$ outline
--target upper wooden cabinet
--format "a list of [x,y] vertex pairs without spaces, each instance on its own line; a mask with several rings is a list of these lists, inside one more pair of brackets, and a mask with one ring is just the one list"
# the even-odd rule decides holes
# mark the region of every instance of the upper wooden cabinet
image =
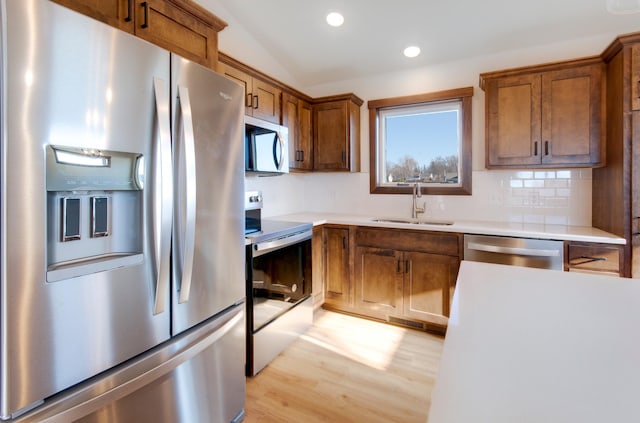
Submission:
[[193,1],[178,0],[51,0],[62,5],[110,25],[126,31],[190,60],[194,61],[210,68],[216,69],[218,57],[217,40],[217,33],[228,25]]
[[603,166],[605,157],[603,135],[604,109],[603,95],[604,77],[602,60],[598,57],[574,61],[480,74],[481,86],[485,91],[486,133],[486,168],[573,167],[594,167]]
[[245,88],[245,114],[277,124],[281,124],[281,105],[282,91],[277,87],[265,81],[255,77],[239,69],[227,64],[222,66],[224,75],[237,82]]
[[287,93],[283,93],[283,105],[282,124],[288,127],[289,131],[289,170],[313,170],[313,138],[312,107],[310,103],[291,94]]
[[640,110],[640,44],[636,44],[631,47],[631,64],[632,68],[631,75],[631,102],[632,110],[636,111]]
[[319,98],[312,98],[237,60],[223,53],[219,53],[220,72],[244,86],[247,94],[246,101],[247,109],[246,114],[286,126],[289,130],[289,169],[295,171],[349,171],[356,172],[360,170],[360,108],[364,101],[351,93]]
[[358,172],[360,168],[360,107],[364,101],[352,94],[329,97],[314,100],[314,135],[313,166],[314,170],[333,171],[345,171]]

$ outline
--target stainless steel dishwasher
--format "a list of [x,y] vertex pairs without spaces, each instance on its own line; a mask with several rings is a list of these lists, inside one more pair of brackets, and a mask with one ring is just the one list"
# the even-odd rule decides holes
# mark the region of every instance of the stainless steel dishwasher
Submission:
[[464,234],[464,260],[538,268],[558,270],[563,271],[564,255],[563,241],[495,236]]

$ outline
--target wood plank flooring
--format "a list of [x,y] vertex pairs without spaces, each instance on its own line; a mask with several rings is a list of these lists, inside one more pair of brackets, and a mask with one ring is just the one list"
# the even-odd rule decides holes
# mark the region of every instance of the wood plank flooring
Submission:
[[401,423],[426,422],[444,338],[440,336],[345,315],[320,309],[316,313],[313,327],[279,356],[255,377],[247,379],[246,423],[284,422],[307,423],[322,422],[343,423],[385,423],[396,422]]

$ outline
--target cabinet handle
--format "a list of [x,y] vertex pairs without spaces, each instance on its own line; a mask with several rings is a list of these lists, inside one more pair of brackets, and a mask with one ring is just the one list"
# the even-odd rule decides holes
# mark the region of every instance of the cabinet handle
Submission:
[[397,273],[402,273],[401,266],[401,260],[397,260]]
[[127,9],[127,15],[124,20],[125,22],[129,22],[132,20],[133,12],[133,0],[128,0]]
[[407,273],[408,275],[409,271],[409,260],[405,260],[405,273]]
[[252,107],[252,100],[253,98],[251,93],[248,93],[247,95],[246,102],[245,106],[248,107]]
[[549,154],[549,141],[545,141],[545,156],[548,156]]
[[342,245],[343,249],[345,249],[346,251],[347,246],[346,241],[346,237],[343,236],[342,239]]
[[634,221],[632,225],[632,235],[640,235],[640,217],[634,217],[632,220]]
[[344,164],[345,162],[345,154],[344,149],[341,153],[341,163]]
[[144,2],[140,4],[143,8],[144,14],[144,20],[142,26],[141,24],[141,28],[145,29],[148,28],[148,2]]
[[598,261],[607,261],[606,257],[598,257],[584,256],[580,256],[570,261],[570,265],[573,266],[577,266]]
[[536,140],[534,143],[534,156],[537,156],[538,154],[538,143]]
[[257,95],[254,95],[253,97],[255,100],[255,104],[253,108],[256,109],[258,109],[259,105],[259,99]]
[[301,149],[300,154],[301,156],[300,161],[303,162],[304,162],[304,151],[302,150]]

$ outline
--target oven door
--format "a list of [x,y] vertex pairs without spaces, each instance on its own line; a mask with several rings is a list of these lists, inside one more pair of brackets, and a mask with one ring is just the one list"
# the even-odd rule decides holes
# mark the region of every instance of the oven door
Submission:
[[251,332],[255,333],[306,299],[311,296],[311,231],[306,231],[294,235],[258,243],[252,245],[251,272],[251,284],[248,295],[252,311],[248,317],[252,319]]

